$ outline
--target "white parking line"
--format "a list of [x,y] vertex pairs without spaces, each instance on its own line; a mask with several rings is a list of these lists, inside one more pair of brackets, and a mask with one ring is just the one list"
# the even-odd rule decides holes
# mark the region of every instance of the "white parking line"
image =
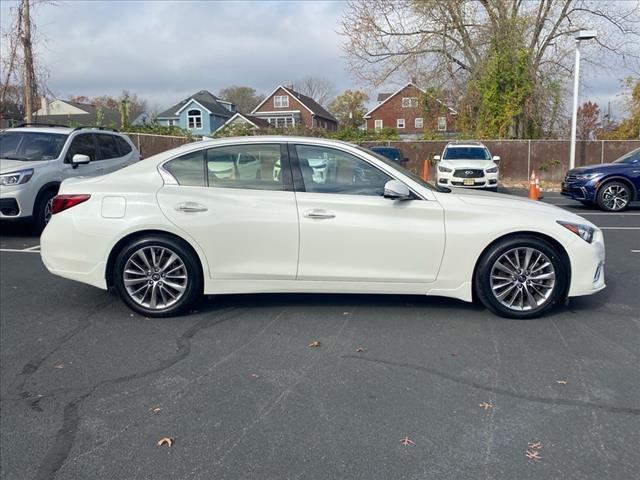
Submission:
[[640,253],[640,250],[631,250],[632,253]]
[[609,215],[617,217],[620,216],[640,216],[640,213],[620,213],[600,212],[576,212],[582,215]]
[[27,253],[40,253],[40,245],[37,245],[29,247],[23,249],[1,248],[0,247],[0,252],[6,252]]
[[599,229],[604,230],[640,230],[640,227],[598,227]]

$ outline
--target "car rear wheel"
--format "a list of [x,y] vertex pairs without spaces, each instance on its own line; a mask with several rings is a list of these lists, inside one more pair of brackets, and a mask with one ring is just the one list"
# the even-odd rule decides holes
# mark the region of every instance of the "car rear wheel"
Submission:
[[183,242],[168,236],[157,235],[137,239],[128,244],[117,256],[114,271],[114,284],[123,301],[134,311],[149,317],[164,317],[182,314],[191,307],[201,292],[202,281],[196,257]]
[[616,181],[612,181],[603,185],[598,192],[597,199],[598,206],[603,210],[608,211],[615,212],[624,210],[629,204],[631,197],[631,189],[624,183]]
[[510,237],[495,244],[483,255],[477,268],[474,283],[477,296],[488,309],[500,316],[517,319],[527,319],[539,317],[555,305],[562,297],[566,289],[567,270],[560,254],[554,246],[539,238],[531,236]]

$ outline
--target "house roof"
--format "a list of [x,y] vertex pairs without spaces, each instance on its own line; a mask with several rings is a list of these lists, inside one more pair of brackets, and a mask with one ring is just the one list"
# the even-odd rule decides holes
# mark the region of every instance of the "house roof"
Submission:
[[251,124],[257,128],[271,128],[272,126],[268,121],[262,118],[250,115],[237,112],[215,131],[217,132],[221,130],[230,124],[237,118],[243,118],[247,122]]
[[[36,116],[36,121],[46,123],[51,123],[72,125],[76,124],[83,125],[96,125],[98,122],[98,113],[99,107],[94,105],[67,100],[60,100],[87,113],[82,114],[78,113],[77,114],[39,115]],[[102,107],[102,118],[101,125],[121,127],[121,116],[118,110]]]
[[319,117],[336,122],[339,122],[336,118],[313,99],[310,97],[295,91],[293,89],[280,85],[258,105],[254,109],[251,113],[255,113],[258,109],[280,89],[284,90],[301,103],[311,113]]
[[231,117],[234,113],[230,111],[219,103],[220,99],[207,90],[201,90],[164,111],[158,115],[158,118],[177,118],[179,113],[190,101],[194,100],[211,113],[215,115],[227,118]]
[[[386,94],[382,93],[378,95],[378,100],[380,103],[367,112],[364,116],[365,119],[370,117],[371,113],[378,109],[383,105],[389,100],[397,95],[401,92],[407,87],[412,86],[419,90],[421,93],[425,94],[426,92],[412,82],[407,83],[393,93],[391,94]],[[452,115],[457,115],[457,111],[444,103],[441,99],[436,98],[435,100],[442,105],[449,109]],[[381,101],[382,96],[387,96],[382,99]]]

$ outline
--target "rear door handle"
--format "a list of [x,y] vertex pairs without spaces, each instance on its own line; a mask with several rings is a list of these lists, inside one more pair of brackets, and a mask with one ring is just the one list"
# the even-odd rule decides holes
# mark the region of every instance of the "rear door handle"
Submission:
[[177,211],[190,213],[193,212],[204,212],[208,210],[206,206],[193,202],[186,202],[176,206],[175,208]]
[[304,217],[314,219],[328,219],[335,218],[335,213],[333,212],[321,209],[314,209],[308,211],[304,213]]

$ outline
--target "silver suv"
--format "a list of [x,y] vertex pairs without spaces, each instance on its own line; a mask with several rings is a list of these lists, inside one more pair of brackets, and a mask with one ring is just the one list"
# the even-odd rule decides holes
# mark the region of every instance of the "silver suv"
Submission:
[[139,160],[139,153],[128,137],[119,133],[115,130],[101,127],[80,127],[74,128],[52,125],[30,124],[23,125],[0,132],[0,220],[29,220],[37,232],[41,231],[50,219],[52,198],[57,194],[60,183],[66,178],[80,176],[98,176],[120,169]]

